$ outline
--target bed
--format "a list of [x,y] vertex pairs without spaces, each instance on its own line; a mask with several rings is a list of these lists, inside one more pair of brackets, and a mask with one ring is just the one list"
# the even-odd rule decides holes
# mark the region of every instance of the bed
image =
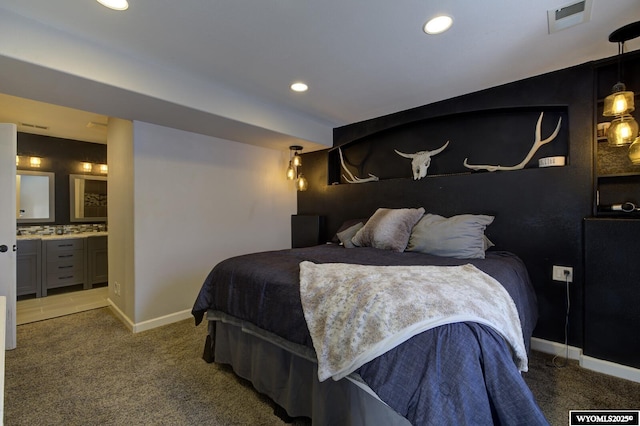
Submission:
[[[269,396],[292,417],[308,416],[314,425],[548,424],[522,378],[531,337],[537,318],[536,299],[525,267],[520,259],[510,252],[492,249],[483,233],[486,223],[476,227],[476,236],[482,247],[476,257],[461,256],[457,257],[432,254],[414,241],[427,217],[422,209],[417,210],[410,222],[400,223],[403,235],[397,248],[388,245],[388,234],[383,234],[384,249],[374,232],[368,242],[363,242],[362,231],[379,231],[381,226],[375,214],[368,222],[346,227],[339,244],[330,243],[312,247],[256,253],[229,258],[214,266],[204,282],[192,310],[197,325],[207,318],[209,330],[204,357],[219,363],[230,364],[238,375],[249,380],[258,391]],[[442,320],[443,316],[402,320],[410,310],[404,300],[395,305],[381,295],[388,293],[395,299],[428,300],[447,287],[454,305],[468,305],[455,302],[468,292],[471,299],[481,299],[485,296],[473,294],[476,279],[495,286],[477,313],[451,311],[450,320]],[[360,322],[376,317],[372,331],[388,327],[391,334],[370,340],[362,337],[367,327]],[[349,298],[365,304],[365,309],[342,306],[340,299]],[[505,293],[512,310],[503,307],[496,299],[500,292]],[[358,291],[383,282],[387,287],[375,287],[372,295],[365,296]],[[446,311],[453,308],[440,301],[440,294],[435,305]],[[354,351],[353,356],[335,361],[340,355]],[[491,315],[504,316],[504,321],[491,319]],[[421,287],[427,281],[434,281],[433,287]],[[463,249],[468,249],[469,241],[466,235]],[[457,281],[448,282],[452,274]]]

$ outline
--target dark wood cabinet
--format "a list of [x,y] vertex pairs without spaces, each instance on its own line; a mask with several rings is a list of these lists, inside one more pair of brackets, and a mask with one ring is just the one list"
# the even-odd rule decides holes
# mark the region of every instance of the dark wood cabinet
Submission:
[[585,355],[633,367],[640,369],[640,220],[634,219],[604,218],[587,218],[585,222],[585,305],[584,344],[583,351]]
[[105,236],[99,236],[95,237],[89,236],[87,239],[87,280],[85,288],[91,288],[93,285],[108,282],[108,238]]
[[83,285],[83,289],[91,289],[94,285],[108,283],[108,237],[104,235],[91,236],[84,236],[59,238],[53,239],[17,239],[17,296],[21,296],[35,294],[36,298],[47,296],[48,290],[63,287],[77,285]]
[[42,242],[42,264],[43,274],[42,297],[46,296],[48,289],[57,288],[81,284],[85,284],[85,238],[68,238],[64,239],[46,240]]
[[17,296],[21,296],[35,294],[37,298],[41,296],[41,270],[40,266],[41,258],[41,242],[39,238],[32,240],[17,240],[16,271],[17,285],[16,292]]

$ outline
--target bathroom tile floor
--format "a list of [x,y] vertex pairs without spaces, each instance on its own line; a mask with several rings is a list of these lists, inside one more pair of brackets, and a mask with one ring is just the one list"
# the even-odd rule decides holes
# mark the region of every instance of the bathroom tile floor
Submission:
[[50,295],[46,297],[18,300],[16,307],[16,323],[19,325],[48,319],[103,307],[108,306],[108,286],[87,290],[83,290]]

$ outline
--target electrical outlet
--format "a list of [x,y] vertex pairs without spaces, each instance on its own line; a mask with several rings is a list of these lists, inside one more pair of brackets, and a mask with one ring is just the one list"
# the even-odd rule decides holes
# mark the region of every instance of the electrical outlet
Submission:
[[563,266],[553,265],[552,278],[554,281],[571,282],[573,281],[573,268],[568,266]]
[[114,283],[114,291],[117,296],[119,296],[121,295],[120,290],[120,283],[116,281]]

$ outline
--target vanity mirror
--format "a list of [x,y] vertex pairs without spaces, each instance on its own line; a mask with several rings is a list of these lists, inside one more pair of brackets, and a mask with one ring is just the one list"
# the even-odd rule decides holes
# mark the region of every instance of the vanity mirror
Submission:
[[51,172],[28,171],[24,170],[17,170],[16,177],[16,219],[17,223],[34,223],[55,222],[55,174]]
[[100,176],[70,174],[70,222],[105,222],[107,219],[107,178]]

